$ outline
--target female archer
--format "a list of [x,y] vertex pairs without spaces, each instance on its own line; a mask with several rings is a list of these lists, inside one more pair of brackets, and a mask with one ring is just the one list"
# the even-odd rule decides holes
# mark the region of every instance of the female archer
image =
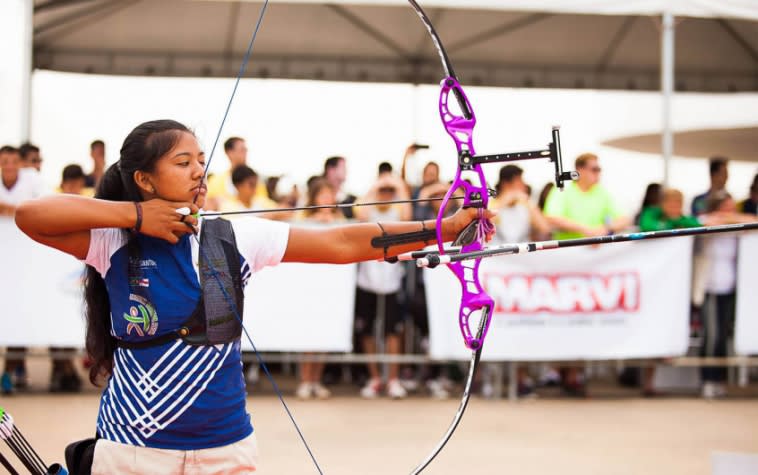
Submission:
[[[205,201],[204,155],[193,133],[179,122],[164,120],[142,123],[125,138],[118,162],[107,170],[94,198],[58,195],[23,203],[17,210],[16,221],[20,229],[36,241],[70,254],[86,263],[86,350],[93,361],[89,380],[108,377],[100,402],[92,474],[133,473],[249,473],[257,466],[257,448],[249,415],[246,411],[246,394],[241,368],[240,343],[243,288],[252,272],[280,262],[345,263],[391,257],[435,242],[434,221],[348,225],[322,229],[290,227],[287,223],[249,218],[232,221],[195,218]],[[442,222],[444,240],[453,240],[477,215],[476,210],[462,210]]]

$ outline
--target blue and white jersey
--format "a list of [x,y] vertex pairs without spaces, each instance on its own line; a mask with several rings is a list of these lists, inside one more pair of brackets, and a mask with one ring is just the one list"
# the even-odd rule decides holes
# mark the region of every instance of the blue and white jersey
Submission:
[[[97,423],[98,436],[112,441],[155,448],[193,450],[227,445],[247,437],[253,430],[245,405],[246,393],[241,367],[240,341],[212,346],[190,346],[179,339],[160,346],[141,349],[117,349],[114,356],[114,370],[102,394]],[[201,292],[197,270],[198,243],[191,235],[183,236],[175,246],[161,239],[138,235],[142,258],[130,264],[140,266],[139,278],[129,281],[129,259],[124,232],[118,229],[92,229],[89,252],[85,262],[95,268],[103,277],[109,294],[111,309],[111,335],[126,341],[145,341],[175,330],[185,322],[197,305]],[[253,272],[280,263],[287,245],[290,226],[284,223],[254,218],[243,218],[232,222],[241,259],[243,287]]]

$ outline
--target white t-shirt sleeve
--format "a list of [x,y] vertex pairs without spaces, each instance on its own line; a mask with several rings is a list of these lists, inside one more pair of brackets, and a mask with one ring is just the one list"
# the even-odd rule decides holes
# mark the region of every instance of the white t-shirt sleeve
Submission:
[[253,273],[267,266],[275,266],[281,262],[287,247],[290,227],[287,223],[252,217],[246,217],[231,220],[239,252],[247,262]]
[[104,277],[108,271],[111,264],[110,257],[119,249],[124,245],[125,239],[124,233],[121,229],[111,228],[103,228],[101,229],[92,229],[90,235],[90,243],[87,255],[84,262],[93,267]]

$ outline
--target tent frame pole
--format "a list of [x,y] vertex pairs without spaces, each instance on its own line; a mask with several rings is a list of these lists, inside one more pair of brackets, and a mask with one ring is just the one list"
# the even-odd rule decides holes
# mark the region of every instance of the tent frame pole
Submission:
[[663,184],[665,188],[669,185],[670,163],[673,152],[674,143],[671,122],[671,104],[674,91],[675,51],[675,16],[669,11],[663,13],[662,18],[661,43],[661,83],[662,115],[661,146],[663,162]]

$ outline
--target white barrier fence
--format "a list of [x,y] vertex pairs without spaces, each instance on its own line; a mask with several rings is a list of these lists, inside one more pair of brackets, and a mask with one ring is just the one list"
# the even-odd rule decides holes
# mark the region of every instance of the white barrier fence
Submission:
[[[483,358],[495,361],[637,358],[684,355],[688,342],[689,301],[692,238],[674,239],[552,251],[482,260],[481,279],[496,304]],[[355,266],[284,264],[258,273],[251,281],[246,294],[245,323],[259,350],[295,352],[314,351],[351,352],[355,280]],[[81,280],[83,265],[74,258],[39,245],[21,234],[10,220],[1,220],[0,229],[3,244],[0,248],[0,300],[4,303],[0,346],[83,346],[84,324],[82,313]],[[425,272],[429,308],[432,358],[467,359],[457,322],[460,290],[451,273],[442,268]],[[736,343],[738,354],[758,354],[758,320],[754,315],[758,297],[755,287],[758,271],[752,265],[758,257],[758,234],[741,238]]]
[[[356,269],[355,265],[325,265],[283,264],[277,267],[265,269],[252,277],[247,288],[244,317],[245,325],[258,349],[262,351],[314,351],[347,352],[352,351],[352,333]],[[0,346],[61,346],[82,347],[84,340],[84,323],[81,284],[84,265],[72,257],[34,242],[20,232],[12,221],[4,219],[0,221],[0,234],[3,244],[0,248],[0,300],[4,305],[0,335]],[[251,348],[243,337],[243,348]]]
[[741,237],[739,246],[736,315],[735,330],[735,352],[739,355],[753,355],[758,354],[758,234],[752,233]]
[[[482,359],[494,361],[520,361],[635,358],[683,355],[688,347],[692,238],[666,240],[566,249],[521,255],[500,257],[481,261],[480,274],[485,289],[496,301]],[[459,285],[450,272],[427,271],[425,275],[429,305],[432,356],[445,359],[467,357],[455,319],[451,318],[450,308],[460,295]]]

